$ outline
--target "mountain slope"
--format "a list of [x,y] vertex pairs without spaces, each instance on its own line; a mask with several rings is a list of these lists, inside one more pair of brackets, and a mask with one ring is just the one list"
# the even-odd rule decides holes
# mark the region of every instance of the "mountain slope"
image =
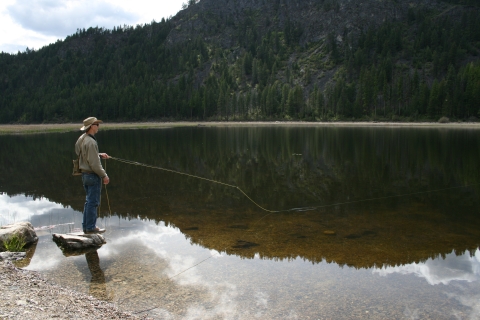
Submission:
[[91,114],[110,121],[155,119],[234,120],[334,120],[338,119],[437,120],[442,116],[462,120],[478,116],[480,92],[478,53],[480,49],[480,10],[473,1],[391,0],[366,0],[361,2],[346,0],[307,1],[303,0],[201,0],[191,1],[188,7],[169,20],[136,27],[123,26],[111,30],[88,28],[37,51],[27,50],[16,55],[0,53],[0,123],[27,122],[78,121]]

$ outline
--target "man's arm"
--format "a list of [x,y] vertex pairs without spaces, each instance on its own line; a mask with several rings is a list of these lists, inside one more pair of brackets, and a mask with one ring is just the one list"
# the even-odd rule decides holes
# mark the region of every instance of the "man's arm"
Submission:
[[98,147],[96,143],[93,139],[88,140],[90,141],[85,141],[85,143],[87,151],[87,157],[86,162],[87,160],[88,164],[92,171],[96,173],[100,178],[104,179],[107,175],[101,163],[98,150]]

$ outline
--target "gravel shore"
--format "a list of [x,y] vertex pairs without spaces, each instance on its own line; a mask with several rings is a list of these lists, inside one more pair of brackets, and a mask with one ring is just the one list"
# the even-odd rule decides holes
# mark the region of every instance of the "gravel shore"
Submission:
[[[452,122],[448,123],[428,122],[374,122],[370,121],[358,122],[316,122],[294,121],[231,121],[189,122],[181,121],[179,122],[147,122],[113,123],[103,123],[101,130],[136,129],[162,129],[176,127],[259,127],[265,126],[269,127],[274,126],[311,127],[386,127],[393,128],[397,127],[436,128],[480,129],[480,122]],[[83,125],[80,123],[64,123],[62,124],[0,124],[0,134],[32,134],[58,132],[79,132],[79,128]]]
[[114,319],[149,319],[145,317],[141,318],[131,314],[119,311],[114,304],[99,300],[87,295],[70,290],[48,282],[41,277],[38,273],[17,268],[8,262],[0,262],[0,319]]

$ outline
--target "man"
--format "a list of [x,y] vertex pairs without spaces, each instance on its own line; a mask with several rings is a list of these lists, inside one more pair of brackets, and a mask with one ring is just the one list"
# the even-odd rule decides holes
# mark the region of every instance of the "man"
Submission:
[[86,194],[86,201],[84,206],[82,226],[84,233],[103,233],[106,229],[101,229],[96,226],[97,215],[97,211],[100,201],[101,187],[102,183],[109,184],[109,178],[106,173],[101,164],[100,158],[107,159],[110,157],[105,153],[99,153],[97,142],[95,136],[99,129],[99,125],[104,122],[94,117],[89,117],[83,121],[83,127],[79,129],[85,132],[79,138],[75,145],[75,151],[79,158],[79,168],[82,173],[82,181]]

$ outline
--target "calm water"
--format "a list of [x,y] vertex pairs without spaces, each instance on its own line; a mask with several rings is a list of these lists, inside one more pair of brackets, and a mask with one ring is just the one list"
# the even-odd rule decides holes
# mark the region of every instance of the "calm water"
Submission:
[[254,201],[268,210],[287,210],[293,208],[316,208],[273,213],[263,211],[235,188],[180,174],[109,160],[106,165],[111,181],[102,197],[100,226],[107,228],[107,244],[97,251],[78,253],[62,252],[52,240],[52,233],[64,233],[81,229],[84,194],[80,178],[70,176],[76,133],[23,136],[0,136],[0,225],[27,219],[38,229],[39,243],[29,251],[30,259],[21,263],[22,267],[38,271],[57,283],[115,303],[122,309],[160,319],[388,319],[480,319],[480,171],[479,131],[463,129],[290,127],[265,127],[210,128],[204,127],[99,132],[100,150],[114,156],[238,186]]

